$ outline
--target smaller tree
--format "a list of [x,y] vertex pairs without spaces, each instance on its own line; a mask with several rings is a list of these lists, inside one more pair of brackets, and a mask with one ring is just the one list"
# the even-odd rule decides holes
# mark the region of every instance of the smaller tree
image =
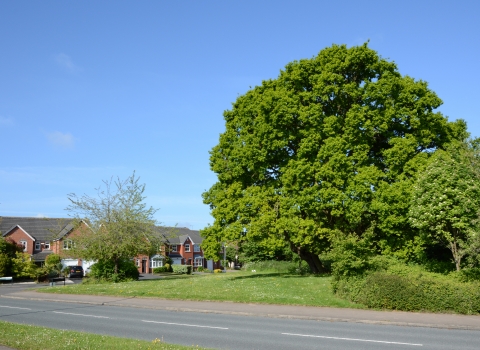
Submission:
[[12,271],[14,276],[18,278],[30,278],[36,276],[36,272],[38,268],[33,261],[32,262],[29,253],[19,252],[15,252],[15,256],[12,260]]
[[157,210],[146,206],[144,195],[145,185],[139,183],[139,179],[134,174],[123,181],[118,178],[114,181],[103,181],[103,186],[97,189],[97,198],[86,195],[79,197],[74,194],[67,195],[71,205],[67,209],[77,220],[77,234],[71,236],[72,242],[72,253],[81,258],[112,264],[115,274],[119,274],[119,268],[123,262],[130,260],[137,255],[144,254],[150,255],[160,244],[160,236],[156,228],[156,222],[153,216]]
[[22,251],[21,247],[11,240],[0,237],[0,276],[8,276],[12,274],[12,259],[15,258],[15,254]]
[[465,144],[452,146],[449,152],[438,150],[434,154],[430,163],[424,173],[420,175],[414,188],[413,198],[409,212],[411,224],[422,231],[426,240],[446,245],[451,251],[457,272],[461,269],[461,262],[466,253],[465,247],[475,234],[478,226],[474,224],[478,216],[478,210],[480,203],[480,188],[478,179],[475,173],[471,155],[472,149]]

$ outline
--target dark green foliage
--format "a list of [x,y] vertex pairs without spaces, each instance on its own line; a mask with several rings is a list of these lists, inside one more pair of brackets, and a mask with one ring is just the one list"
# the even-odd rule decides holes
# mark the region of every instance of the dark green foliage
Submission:
[[236,260],[237,253],[237,249],[236,248],[231,246],[227,246],[226,251],[226,260],[229,262],[235,262]]
[[11,276],[11,259],[8,255],[4,253],[0,253],[0,275],[1,277],[6,276]]
[[[336,279],[332,285],[337,295],[372,308],[408,311],[453,312],[465,314],[475,314],[480,313],[480,282],[465,282],[468,278],[465,273],[461,272],[445,275],[428,272],[419,266],[409,266],[390,258],[382,258],[374,257],[369,262],[371,268],[362,275],[353,276]],[[471,280],[475,280],[476,276],[469,276]],[[472,271],[472,275],[479,272]]]
[[273,251],[278,247],[286,246],[308,263],[315,274],[326,269],[319,255],[327,251],[337,236],[352,235],[360,239],[367,234],[373,236],[376,251],[409,260],[421,253],[424,241],[418,239],[418,231],[409,224],[407,215],[416,175],[424,170],[434,149],[443,149],[453,140],[465,140],[467,127],[463,121],[451,123],[440,113],[435,111],[443,102],[425,83],[400,74],[395,64],[384,59],[365,45],[348,48],[344,45],[334,45],[323,50],[315,57],[289,63],[276,79],[265,81],[236,100],[231,109],[224,112],[226,129],[211,152],[210,164],[219,179],[203,196],[205,204],[210,205],[215,222],[201,232],[205,239],[202,245],[207,258],[218,259],[219,241],[260,242]]
[[192,270],[192,265],[173,265],[171,266],[172,268],[174,273],[185,274],[191,274]]
[[115,273],[115,262],[108,260],[110,261],[100,261],[91,266],[90,271],[89,277],[99,280],[103,280],[115,282],[123,281],[128,280],[138,280],[139,274],[137,266],[130,260],[123,260],[119,261],[118,266],[118,271],[119,272]]
[[460,271],[457,276],[460,281],[465,282],[480,281],[480,268],[478,267],[474,267],[472,268],[465,268]]
[[[273,260],[283,261],[285,260],[290,261],[293,259],[293,255],[291,251],[285,246],[278,245],[273,247],[271,246],[267,246],[261,242],[247,241],[241,243],[238,253],[238,261],[242,263],[262,261]],[[227,256],[228,254],[228,248],[227,250]]]
[[384,272],[375,272],[366,278],[364,286],[357,301],[369,307],[408,311],[455,312],[466,314],[476,314],[480,312],[480,283],[465,283],[445,278],[433,278],[429,276],[423,276],[416,278],[409,276],[402,276],[391,274]]
[[333,241],[331,249],[326,253],[321,255],[322,260],[327,267],[331,270],[333,275],[339,278],[361,275],[373,267],[371,259],[375,253],[372,248],[372,244],[367,237],[360,239],[352,234],[348,236],[339,236]]
[[12,276],[12,259],[16,258],[16,253],[22,251],[22,248],[14,243],[13,241],[0,237],[0,276]]
[[197,271],[200,272],[202,272],[206,269],[202,266],[198,266],[200,267],[197,267]]
[[169,266],[161,266],[163,267],[158,267],[153,269],[153,272],[156,273],[162,273],[171,272],[171,267]]

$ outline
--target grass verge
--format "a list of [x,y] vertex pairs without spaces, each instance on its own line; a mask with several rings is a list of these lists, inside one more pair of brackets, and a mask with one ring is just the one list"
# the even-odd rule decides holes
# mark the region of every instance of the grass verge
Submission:
[[156,280],[149,280],[119,283],[83,284],[39,289],[38,292],[75,294],[104,295],[124,297],[145,297],[205,301],[228,301],[244,303],[258,303],[292,305],[339,307],[361,308],[362,306],[335,296],[330,286],[331,276],[303,276],[280,273],[267,273],[233,272],[231,273],[196,275],[175,275]]
[[144,349],[175,350],[200,349],[197,347],[189,347],[171,344],[167,344],[158,339],[150,341],[138,340],[73,331],[55,329],[37,326],[19,324],[0,321],[0,344],[17,349],[24,349],[35,350],[48,349],[52,350],[63,349],[107,349],[117,350]]

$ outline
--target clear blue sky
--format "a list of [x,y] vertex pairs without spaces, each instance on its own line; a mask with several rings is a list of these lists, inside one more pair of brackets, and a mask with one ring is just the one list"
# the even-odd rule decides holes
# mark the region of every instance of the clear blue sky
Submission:
[[402,74],[426,81],[445,103],[440,110],[452,120],[462,118],[466,120],[472,136],[480,136],[480,69],[480,1],[206,1],[0,1],[0,215],[66,217],[67,193],[94,195],[102,180],[115,176],[125,178],[135,171],[146,185],[147,204],[159,208],[157,218],[161,223],[200,229],[212,222],[208,207],[202,204],[201,194],[217,180],[209,168],[209,152],[224,129],[223,113],[239,95],[266,79],[277,77],[281,69],[290,61],[313,57],[322,49],[333,44],[360,45],[370,38],[370,46],[384,57],[396,62]]

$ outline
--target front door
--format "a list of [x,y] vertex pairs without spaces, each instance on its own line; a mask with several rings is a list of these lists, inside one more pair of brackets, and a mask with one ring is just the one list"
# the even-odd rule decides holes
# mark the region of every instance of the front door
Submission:
[[148,262],[144,259],[142,259],[141,273],[146,273],[146,262]]

